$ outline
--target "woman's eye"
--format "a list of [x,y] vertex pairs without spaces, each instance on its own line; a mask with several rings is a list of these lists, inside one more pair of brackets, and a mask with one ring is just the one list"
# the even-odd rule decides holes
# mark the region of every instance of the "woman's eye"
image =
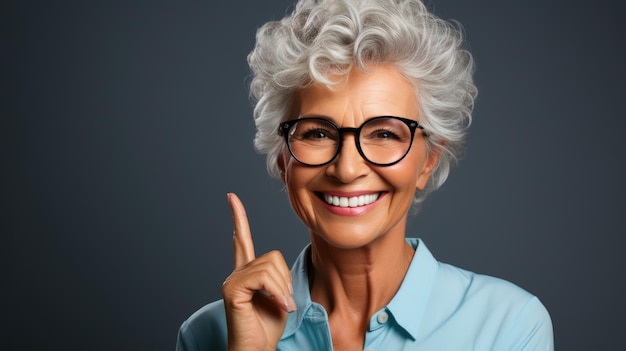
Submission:
[[328,137],[328,133],[324,130],[322,129],[312,129],[302,134],[301,138],[304,139],[323,139]]
[[393,132],[388,130],[379,130],[370,134],[371,138],[374,139],[395,139],[395,140],[399,139],[399,136]]

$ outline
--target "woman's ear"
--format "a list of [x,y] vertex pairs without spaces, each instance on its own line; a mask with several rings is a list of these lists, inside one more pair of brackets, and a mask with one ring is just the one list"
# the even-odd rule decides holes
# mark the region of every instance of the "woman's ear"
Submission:
[[282,150],[278,155],[276,160],[276,164],[278,169],[280,173],[281,180],[285,183],[286,183],[286,158],[284,150]]
[[419,173],[417,178],[416,185],[417,190],[423,190],[426,186],[431,176],[433,171],[437,164],[441,152],[438,148],[430,152],[428,159]]

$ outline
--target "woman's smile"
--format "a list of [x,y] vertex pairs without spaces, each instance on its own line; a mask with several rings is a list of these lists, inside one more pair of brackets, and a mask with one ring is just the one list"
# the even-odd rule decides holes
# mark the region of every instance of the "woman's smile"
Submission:
[[387,192],[354,192],[350,193],[342,192],[315,192],[319,199],[323,201],[326,208],[333,214],[345,216],[352,216],[364,214],[376,206],[378,202],[378,200],[384,196]]
[[349,207],[353,208],[371,204],[377,200],[381,194],[380,192],[375,192],[367,194],[356,195],[358,194],[349,195],[347,194],[343,196],[338,194],[334,195],[330,193],[318,193],[318,196],[323,197],[327,204],[337,207]]

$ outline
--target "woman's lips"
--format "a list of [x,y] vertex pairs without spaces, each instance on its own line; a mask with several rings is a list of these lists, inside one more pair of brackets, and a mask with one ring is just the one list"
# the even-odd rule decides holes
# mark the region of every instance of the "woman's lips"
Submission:
[[317,192],[317,195],[328,211],[336,215],[345,216],[356,216],[364,214],[376,207],[379,201],[387,192],[370,192],[348,193],[333,193]]

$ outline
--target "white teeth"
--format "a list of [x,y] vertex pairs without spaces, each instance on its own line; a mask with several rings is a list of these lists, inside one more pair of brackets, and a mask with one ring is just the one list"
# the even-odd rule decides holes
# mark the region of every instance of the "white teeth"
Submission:
[[376,194],[372,194],[350,197],[342,197],[325,194],[324,198],[327,203],[334,206],[345,207],[357,207],[367,205],[372,203],[376,201],[379,197],[379,193],[374,193]]

